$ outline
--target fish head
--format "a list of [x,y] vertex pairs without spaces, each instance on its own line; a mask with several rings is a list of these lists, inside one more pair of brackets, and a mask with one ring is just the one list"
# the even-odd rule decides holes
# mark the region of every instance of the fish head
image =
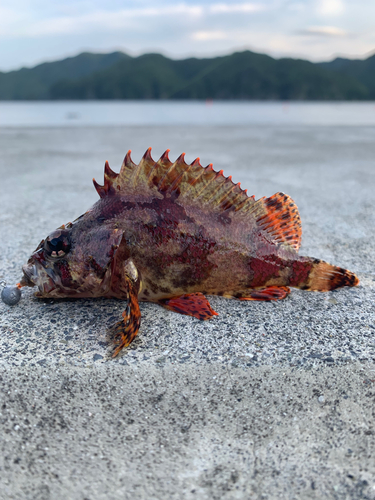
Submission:
[[45,298],[82,297],[101,297],[105,296],[125,298],[127,294],[126,282],[128,278],[120,267],[120,263],[126,261],[126,249],[122,243],[122,230],[103,224],[94,223],[87,217],[81,216],[77,221],[62,226],[43,239],[23,267],[24,276],[21,281],[20,286],[36,286],[38,290],[35,296]]

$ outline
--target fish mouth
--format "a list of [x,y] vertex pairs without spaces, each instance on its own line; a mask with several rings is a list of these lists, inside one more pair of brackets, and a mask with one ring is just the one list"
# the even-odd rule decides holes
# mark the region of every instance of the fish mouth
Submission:
[[24,275],[20,283],[22,287],[23,286],[38,287],[38,292],[35,293],[35,296],[40,297],[48,295],[57,288],[55,280],[56,276],[53,270],[44,268],[44,267],[33,264],[25,264],[22,268]]

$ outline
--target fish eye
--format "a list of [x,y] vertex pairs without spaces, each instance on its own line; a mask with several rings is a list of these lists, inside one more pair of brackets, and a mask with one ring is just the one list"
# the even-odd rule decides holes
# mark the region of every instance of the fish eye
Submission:
[[55,258],[63,257],[65,255],[69,252],[71,246],[70,241],[69,232],[65,230],[56,230],[47,237],[44,243],[44,248],[46,252],[50,257]]

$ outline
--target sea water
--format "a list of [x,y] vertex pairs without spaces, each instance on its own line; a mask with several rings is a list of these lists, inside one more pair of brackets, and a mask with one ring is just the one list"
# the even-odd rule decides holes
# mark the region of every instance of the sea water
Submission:
[[95,101],[1,101],[0,106],[0,127],[47,126],[111,126],[132,125],[136,126],[149,125],[209,125],[213,126],[258,125],[319,125],[323,126],[344,125],[349,126],[364,125],[375,125],[375,102],[275,102],[219,101]]

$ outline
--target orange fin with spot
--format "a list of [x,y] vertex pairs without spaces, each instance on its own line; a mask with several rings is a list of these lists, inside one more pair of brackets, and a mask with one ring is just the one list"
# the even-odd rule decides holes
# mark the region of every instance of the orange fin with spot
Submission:
[[301,222],[298,209],[294,201],[286,194],[279,192],[268,198],[261,198],[257,203],[263,202],[266,213],[257,218],[257,224],[259,228],[269,236],[276,243],[283,243],[292,246],[297,252],[300,247],[302,235],[302,231]]
[[201,320],[205,320],[209,319],[218,314],[213,310],[206,297],[201,293],[195,293],[187,294],[177,297],[169,299],[165,299],[158,301],[162,306],[170,310],[178,313],[195,317]]
[[268,287],[257,289],[249,290],[245,292],[248,295],[244,296],[236,296],[241,300],[252,300],[263,301],[280,300],[286,298],[290,291],[290,287],[280,286],[268,286]]

